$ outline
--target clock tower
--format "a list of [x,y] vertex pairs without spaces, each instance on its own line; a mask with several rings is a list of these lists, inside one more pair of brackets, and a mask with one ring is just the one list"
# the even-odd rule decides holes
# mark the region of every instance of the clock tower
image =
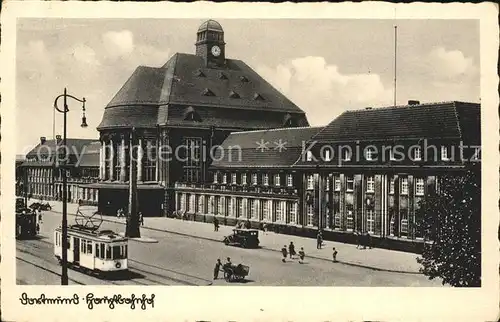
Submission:
[[225,51],[224,32],[220,24],[214,20],[206,20],[199,28],[197,34],[196,51],[196,55],[203,58],[207,67],[214,68],[219,68],[225,66]]

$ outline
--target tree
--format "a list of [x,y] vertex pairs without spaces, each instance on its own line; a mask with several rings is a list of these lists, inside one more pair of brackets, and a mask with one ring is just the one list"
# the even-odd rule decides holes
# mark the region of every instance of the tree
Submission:
[[442,278],[444,284],[462,287],[481,287],[481,192],[480,171],[473,169],[469,169],[465,172],[460,174],[448,175],[440,177],[438,183],[439,191],[428,196],[421,203],[416,215],[421,219],[416,221],[426,240],[422,257],[417,260],[422,265],[421,272],[431,279],[438,277]]

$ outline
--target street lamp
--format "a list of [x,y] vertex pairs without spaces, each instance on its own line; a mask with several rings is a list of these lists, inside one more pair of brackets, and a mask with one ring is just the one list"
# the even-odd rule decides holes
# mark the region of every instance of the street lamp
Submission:
[[[64,89],[64,94],[57,96],[54,102],[54,109],[63,114],[63,140],[64,154],[62,170],[63,168],[63,194],[62,198],[63,204],[62,227],[62,262],[61,285],[68,285],[67,258],[67,253],[68,247],[67,238],[67,173],[66,162],[67,154],[66,156],[67,142],[67,112],[69,112],[67,104],[67,97],[71,98],[83,104],[82,109],[83,114],[81,127],[85,128],[87,125],[85,113],[85,98],[79,99],[71,95],[67,94],[67,88]],[[57,106],[58,99],[62,97],[64,98],[64,109],[62,110]],[[56,152],[57,150],[57,141],[56,144]],[[58,163],[58,167],[61,168]]]

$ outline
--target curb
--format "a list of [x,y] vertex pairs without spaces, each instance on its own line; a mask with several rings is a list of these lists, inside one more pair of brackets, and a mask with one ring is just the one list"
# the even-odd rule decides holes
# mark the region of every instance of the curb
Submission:
[[[423,274],[420,272],[388,269],[360,264],[356,263],[337,260],[336,264],[344,264],[344,265],[356,267],[368,269],[376,271],[381,271],[386,272],[408,274],[419,275]],[[221,242],[221,240],[213,238],[195,235],[184,233],[163,229],[156,228],[145,226],[140,226],[144,229],[172,234],[186,237],[190,237],[210,241]],[[325,261],[332,262],[332,260],[312,255],[308,255],[307,257],[319,260]],[[262,246],[260,249],[281,253],[282,250],[265,247]],[[125,224],[119,221],[108,219],[103,219],[103,221],[112,223]],[[61,213],[63,212],[51,210],[56,213]],[[134,241],[142,242],[138,240]],[[148,243],[147,241],[142,243]],[[75,214],[69,214],[72,215],[77,215]]]

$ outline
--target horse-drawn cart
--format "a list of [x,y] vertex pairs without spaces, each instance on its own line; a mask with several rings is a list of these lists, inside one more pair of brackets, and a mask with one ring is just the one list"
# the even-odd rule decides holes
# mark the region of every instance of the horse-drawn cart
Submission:
[[244,280],[247,275],[248,277],[249,271],[249,266],[243,265],[244,264],[240,264],[236,265],[224,265],[223,268],[224,274],[224,278],[227,282],[240,281]]

